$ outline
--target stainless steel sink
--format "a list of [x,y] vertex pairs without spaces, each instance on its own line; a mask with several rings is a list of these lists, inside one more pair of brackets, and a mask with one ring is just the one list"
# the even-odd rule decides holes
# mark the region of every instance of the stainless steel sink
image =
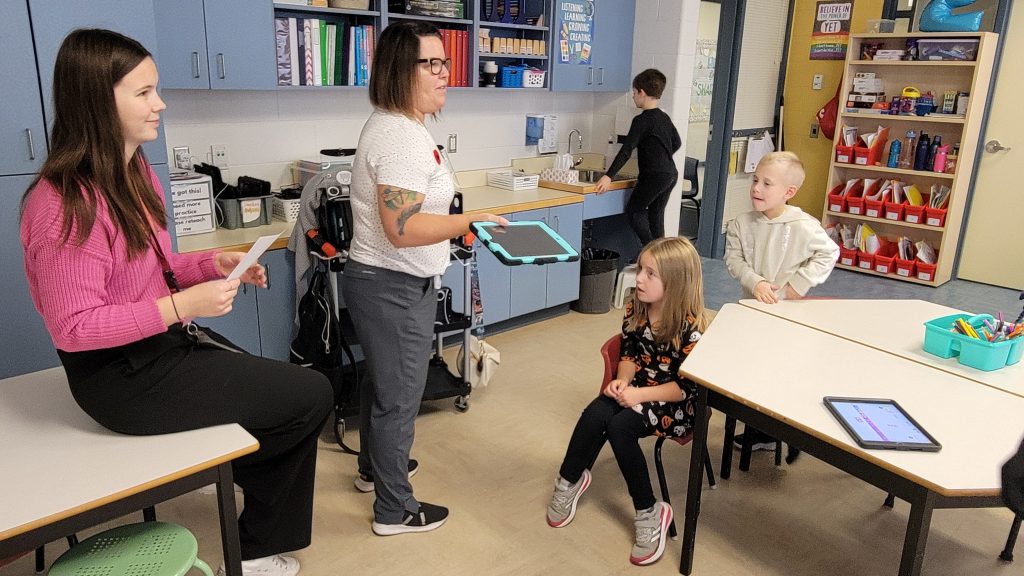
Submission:
[[[579,181],[582,183],[592,184],[597,182],[604,175],[604,171],[600,170],[579,170]],[[635,177],[630,175],[617,174],[616,176],[612,178],[612,181],[619,181],[632,179]]]

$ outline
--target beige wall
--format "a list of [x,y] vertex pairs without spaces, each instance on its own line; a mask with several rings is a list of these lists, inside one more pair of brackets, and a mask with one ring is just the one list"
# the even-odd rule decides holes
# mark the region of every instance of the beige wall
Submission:
[[[805,165],[807,177],[801,191],[790,203],[819,218],[824,206],[829,165],[831,157],[831,141],[820,135],[816,140],[809,137],[810,127],[818,110],[834,95],[843,71],[843,61],[813,61],[809,59],[811,35],[815,19],[816,0],[795,0],[784,92],[784,148],[799,155]],[[868,19],[879,19],[883,8],[884,0],[857,0],[854,5],[851,33],[865,32]],[[824,78],[822,90],[812,90],[812,82],[815,74],[822,74]]]

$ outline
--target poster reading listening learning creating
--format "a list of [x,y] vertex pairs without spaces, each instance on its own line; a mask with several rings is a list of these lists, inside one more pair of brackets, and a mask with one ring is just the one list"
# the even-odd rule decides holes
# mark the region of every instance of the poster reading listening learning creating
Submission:
[[591,64],[592,48],[594,40],[593,20],[595,8],[593,0],[559,0],[558,6],[561,25],[559,33],[559,45],[560,63],[587,65]]
[[845,60],[850,31],[853,0],[843,2],[827,1],[818,1],[817,6],[810,50],[810,60]]

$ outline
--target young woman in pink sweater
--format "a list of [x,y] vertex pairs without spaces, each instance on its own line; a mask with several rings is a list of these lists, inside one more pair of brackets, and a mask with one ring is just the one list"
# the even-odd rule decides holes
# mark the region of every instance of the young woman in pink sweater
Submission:
[[[331,386],[323,376],[311,370],[234,351],[225,339],[213,334],[214,344],[189,321],[193,319],[228,314],[240,280],[224,279],[244,255],[238,252],[175,255],[171,247],[161,186],[139,146],[158,137],[160,112],[166,107],[157,92],[158,73],[150,53],[134,39],[107,30],[85,29],[70,33],[58,51],[53,80],[54,118],[48,159],[23,198],[20,233],[30,291],[65,368],[72,393],[81,408],[103,426],[124,434],[160,434],[236,422],[260,440],[260,451],[234,461],[234,480],[244,490],[244,510],[239,520],[244,575],[295,576],[299,562],[280,553],[307,547],[310,541],[317,436],[332,406]],[[264,267],[254,264],[240,281],[265,286]]]

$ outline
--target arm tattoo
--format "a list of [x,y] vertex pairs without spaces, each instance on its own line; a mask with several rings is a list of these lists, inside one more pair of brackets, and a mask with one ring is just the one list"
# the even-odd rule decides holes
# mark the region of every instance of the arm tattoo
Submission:
[[380,193],[385,206],[390,210],[394,211],[402,208],[408,202],[415,201],[417,193],[413,191],[396,188],[387,187]]
[[422,209],[422,203],[417,203],[404,209],[399,216],[397,221],[398,225],[398,235],[404,235],[404,227],[406,223],[411,217]]

